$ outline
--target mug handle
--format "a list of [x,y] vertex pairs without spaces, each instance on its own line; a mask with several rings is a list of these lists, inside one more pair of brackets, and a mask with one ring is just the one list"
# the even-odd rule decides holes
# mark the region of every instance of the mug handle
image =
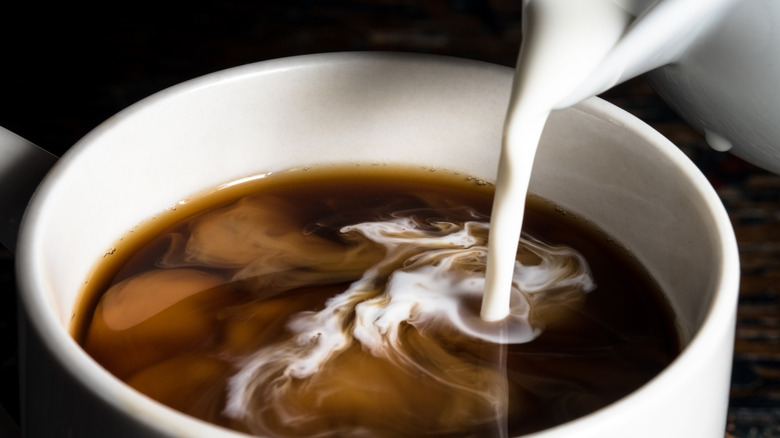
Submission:
[[15,252],[20,223],[27,205],[39,183],[57,160],[56,156],[8,130],[0,126],[0,243],[10,250]]

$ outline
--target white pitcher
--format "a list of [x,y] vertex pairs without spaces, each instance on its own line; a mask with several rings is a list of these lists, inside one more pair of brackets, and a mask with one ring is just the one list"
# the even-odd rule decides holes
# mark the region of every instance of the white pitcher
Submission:
[[[662,98],[687,121],[702,132],[711,146],[719,150],[727,150],[751,163],[780,174],[780,1],[769,0],[612,0],[616,5],[625,9],[637,17],[626,30],[625,34],[601,62],[597,70],[573,93],[560,103],[558,107],[565,107],[602,92],[623,81],[647,72],[649,81]],[[528,0],[526,6],[532,2],[545,0]]]

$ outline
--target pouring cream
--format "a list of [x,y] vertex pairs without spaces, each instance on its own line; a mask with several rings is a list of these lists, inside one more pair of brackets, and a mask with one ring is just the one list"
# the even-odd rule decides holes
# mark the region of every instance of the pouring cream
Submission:
[[543,0],[528,2],[524,10],[524,42],[521,49],[515,74],[511,98],[505,124],[491,221],[485,291],[480,316],[487,321],[499,321],[509,314],[509,304],[516,266],[516,252],[521,231],[526,197],[537,146],[549,114],[558,104],[583,83],[615,45],[631,22],[632,16],[612,0],[584,1],[578,0]]

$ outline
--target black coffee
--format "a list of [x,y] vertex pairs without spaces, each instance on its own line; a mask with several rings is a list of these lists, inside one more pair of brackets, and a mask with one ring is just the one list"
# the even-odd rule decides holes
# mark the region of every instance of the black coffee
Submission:
[[180,206],[132,232],[98,267],[88,284],[73,335],[98,362],[129,385],[178,411],[239,431],[274,437],[411,436],[456,437],[514,436],[544,429],[579,417],[610,404],[640,387],[668,365],[680,349],[674,318],[660,290],[634,259],[597,228],[541,199],[529,197],[516,270],[511,317],[505,323],[483,323],[479,315],[493,187],[477,179],[425,170],[367,166],[363,167],[296,170],[274,174],[218,190]]

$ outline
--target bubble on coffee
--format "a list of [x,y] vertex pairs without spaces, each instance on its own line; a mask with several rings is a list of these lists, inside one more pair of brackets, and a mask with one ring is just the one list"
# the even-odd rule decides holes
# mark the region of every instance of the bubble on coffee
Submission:
[[[658,372],[676,352],[673,333],[661,333],[644,343],[630,329],[618,335],[624,316],[588,311],[589,296],[603,292],[585,256],[573,247],[546,242],[548,216],[530,217],[529,231],[540,228],[542,239],[526,233],[521,239],[516,258],[510,316],[501,322],[486,322],[478,315],[484,289],[491,192],[466,184],[432,183],[420,175],[399,182],[370,176],[356,181],[330,174],[325,182],[315,174],[293,178],[289,188],[284,183],[203,211],[153,236],[115,269],[95,302],[91,320],[83,330],[83,345],[100,363],[136,389],[176,409],[220,425],[261,436],[411,436],[499,436],[537,430],[583,415],[630,392]],[[624,342],[635,344],[627,356],[615,353]],[[604,372],[625,374],[602,383]],[[639,302],[625,312],[647,312]],[[598,369],[610,356],[613,360],[604,371]],[[590,390],[595,383],[605,388]]]

